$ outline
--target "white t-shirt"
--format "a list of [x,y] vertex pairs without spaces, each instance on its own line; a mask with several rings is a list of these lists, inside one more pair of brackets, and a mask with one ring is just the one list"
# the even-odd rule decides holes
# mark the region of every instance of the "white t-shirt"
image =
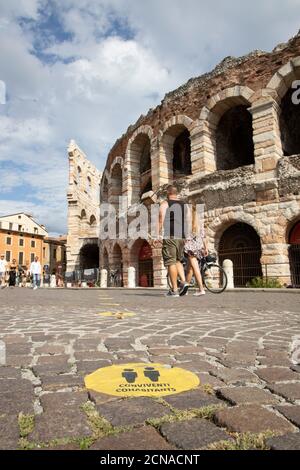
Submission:
[[5,259],[3,260],[0,259],[0,272],[3,273],[7,271],[7,266],[8,264],[6,260]]
[[41,265],[39,261],[37,262],[32,262],[30,268],[30,273],[33,274],[41,274]]

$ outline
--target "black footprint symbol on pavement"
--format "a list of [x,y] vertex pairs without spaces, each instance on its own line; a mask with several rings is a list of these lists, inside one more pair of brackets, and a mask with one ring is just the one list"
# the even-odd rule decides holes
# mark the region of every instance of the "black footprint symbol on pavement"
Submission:
[[135,369],[124,369],[123,374],[122,372],[122,377],[124,377],[128,383],[134,383],[137,377],[137,373],[133,370]]
[[146,367],[144,371],[144,373],[145,377],[149,378],[151,381],[156,382],[158,381],[160,375],[159,371],[156,370],[152,367]]

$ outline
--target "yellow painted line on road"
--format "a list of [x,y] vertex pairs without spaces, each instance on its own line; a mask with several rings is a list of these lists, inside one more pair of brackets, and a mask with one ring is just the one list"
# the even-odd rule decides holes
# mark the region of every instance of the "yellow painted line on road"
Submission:
[[129,312],[112,312],[109,311],[105,312],[99,312],[98,315],[106,317],[114,317],[120,319],[128,317],[132,317],[136,315],[135,313]]
[[171,367],[165,364],[133,363],[127,363],[129,364],[115,365],[99,369],[85,377],[85,382],[86,388],[109,395],[123,397],[132,397],[143,396],[160,397],[175,394],[193,389],[199,385],[200,381],[197,375],[187,370],[177,367]]

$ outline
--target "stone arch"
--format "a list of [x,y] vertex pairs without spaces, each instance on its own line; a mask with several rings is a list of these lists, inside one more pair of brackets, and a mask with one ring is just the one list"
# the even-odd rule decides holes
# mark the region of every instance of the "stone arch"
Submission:
[[98,244],[94,243],[89,243],[85,244],[81,247],[79,256],[80,260],[80,268],[84,270],[85,269],[99,268],[99,248]]
[[163,129],[159,133],[158,139],[159,147],[159,152],[160,184],[172,183],[176,174],[176,177],[186,176],[192,173],[191,164],[191,156],[192,150],[191,133],[194,123],[192,119],[184,115],[178,115],[167,121]]
[[[249,110],[255,97],[255,92],[248,87],[244,86],[236,86],[223,90],[208,100],[207,104],[202,108],[199,119],[198,142],[197,146],[202,149],[197,156],[193,156],[193,162],[197,169],[202,171],[209,172],[221,169],[232,169],[245,165],[254,164],[254,149],[252,123],[252,118]],[[195,164],[196,159],[201,161]]]
[[91,215],[89,220],[90,226],[95,227],[96,223],[96,217],[93,215]]
[[262,250],[262,246],[260,237],[252,225],[244,222],[232,222],[229,225],[227,224],[219,235],[218,250],[219,263],[222,264],[225,259],[229,259],[233,262],[234,276],[234,285],[237,287],[245,287],[251,279],[262,276],[262,268],[261,264]]
[[126,173],[126,184],[127,192],[130,204],[134,204],[139,202],[142,194],[151,190],[152,190],[152,167],[151,163],[153,130],[149,125],[145,125],[138,128],[134,133],[128,142],[125,161]]
[[142,239],[138,239],[133,242],[130,246],[129,257],[129,264],[135,268],[136,272],[136,285],[142,287],[154,287],[154,280],[153,251],[151,246],[147,240]]

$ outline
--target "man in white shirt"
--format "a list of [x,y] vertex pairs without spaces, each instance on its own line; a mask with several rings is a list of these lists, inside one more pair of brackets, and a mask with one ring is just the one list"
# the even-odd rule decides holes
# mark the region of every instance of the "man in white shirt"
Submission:
[[36,256],[34,260],[35,261],[31,263],[30,269],[30,273],[33,277],[33,289],[36,290],[39,286],[40,288],[41,276],[41,265],[39,261],[39,258]]
[[2,288],[6,287],[5,278],[6,276],[8,263],[7,262],[4,255],[1,255],[0,260],[0,285]]

